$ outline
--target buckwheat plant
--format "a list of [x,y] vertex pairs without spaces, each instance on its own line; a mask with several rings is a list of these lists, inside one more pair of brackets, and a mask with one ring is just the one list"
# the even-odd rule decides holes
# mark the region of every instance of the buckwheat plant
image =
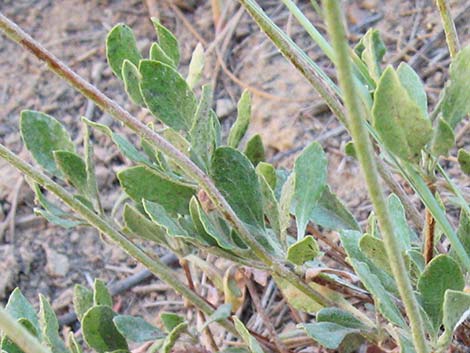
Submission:
[[[25,109],[20,118],[20,135],[38,167],[28,164],[1,144],[0,156],[26,175],[37,199],[36,213],[62,227],[90,226],[96,229],[184,297],[206,321],[199,329],[174,313],[161,313],[162,329],[137,316],[120,315],[113,311],[112,299],[103,282],[96,280],[92,290],[78,284],[74,290],[74,308],[82,328],[82,339],[71,333],[64,341],[59,333],[58,321],[47,299],[41,296],[39,315],[18,289],[13,292],[5,309],[0,309],[1,349],[9,353],[79,353],[84,349],[100,352],[127,352],[138,342],[149,352],[170,352],[180,337],[197,343],[200,331],[211,338],[209,348],[215,352],[293,352],[312,346],[312,340],[326,348],[352,353],[362,345],[378,346],[385,351],[414,352],[444,352],[455,344],[454,335],[470,313],[470,295],[464,291],[470,268],[470,209],[461,192],[440,164],[440,157],[447,156],[455,144],[454,129],[469,112],[470,47],[461,48],[446,0],[437,0],[452,61],[448,81],[435,108],[430,112],[422,81],[412,67],[403,62],[397,68],[381,64],[386,50],[378,31],[371,28],[353,48],[348,47],[339,0],[324,0],[322,10],[327,24],[329,43],[291,0],[281,0],[337,68],[339,87],[264,13],[255,0],[240,0],[241,4],[281,52],[312,85],[352,136],[345,152],[359,161],[374,211],[365,231],[327,184],[327,157],[319,143],[311,142],[296,159],[293,170],[278,169],[267,161],[260,135],[245,138],[251,115],[251,97],[245,90],[238,101],[238,115],[226,138],[222,137],[219,120],[213,109],[213,89],[200,83],[204,62],[204,49],[198,44],[193,53],[187,78],[179,73],[180,50],[177,38],[156,19],[152,19],[158,40],[152,44],[147,56],[138,50],[132,28],[119,23],[108,34],[106,46],[108,64],[134,104],[151,112],[156,124],[144,124],[70,69],[7,18],[0,14],[0,29],[10,38],[48,65],[50,69],[104,111],[128,127],[139,139],[137,144],[103,124],[81,118],[84,131],[83,147],[75,146],[63,124],[50,115]],[[292,331],[278,335],[271,324],[270,337],[251,332],[235,314],[245,300],[237,278],[243,268],[268,272],[291,307],[310,315]],[[102,209],[95,173],[92,134],[106,135],[133,165],[117,173],[123,196],[112,216]],[[214,287],[224,295],[224,302],[217,309],[197,293],[192,283],[186,284],[153,253],[152,242],[177,255],[183,267],[189,263],[205,273]],[[314,235],[316,226],[338,232],[341,244],[334,244],[342,270],[329,268]],[[449,223],[437,183],[438,176],[455,196],[450,201],[461,210],[458,230]],[[245,343],[242,348],[229,348],[214,340],[208,325],[219,323],[227,333]],[[426,209],[422,215],[390,174],[393,169],[415,190]],[[215,271],[205,257],[208,253],[232,264],[223,272]],[[470,152],[458,150],[458,159],[463,173],[470,174]],[[445,252],[436,246],[444,236],[452,246]],[[386,196],[381,178],[392,192]]]

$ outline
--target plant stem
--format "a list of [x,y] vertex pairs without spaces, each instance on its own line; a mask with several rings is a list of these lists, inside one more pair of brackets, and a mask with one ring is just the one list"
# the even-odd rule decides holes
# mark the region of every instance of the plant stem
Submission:
[[396,283],[410,322],[414,346],[417,353],[427,353],[425,334],[418,303],[414,295],[399,242],[395,236],[393,226],[380,183],[372,146],[365,123],[362,117],[361,104],[356,92],[353,76],[345,30],[342,19],[339,0],[324,0],[324,7],[328,31],[335,51],[338,77],[344,96],[344,100],[348,113],[348,120],[358,159],[361,165],[371,200],[381,228],[386,251]]
[[[186,156],[165,139],[133,116],[127,111],[73,71],[51,53],[49,52],[14,23],[0,13],[0,29],[11,39],[21,45],[39,59],[47,64],[50,70],[66,81],[75,89],[92,101],[101,109],[123,123],[132,130],[140,137],[150,142],[159,150],[166,155],[188,175],[194,179],[207,194],[216,207],[230,224],[238,233],[247,246],[251,249],[260,260],[270,267],[277,274],[303,293],[322,305],[329,306],[334,305],[329,299],[309,286],[292,270],[275,260],[255,238],[240,219],[208,176]],[[339,101],[336,106],[340,107]]]
[[6,311],[1,305],[0,307],[0,331],[19,346],[23,352],[28,353],[51,353],[51,351],[39,342],[37,338],[33,336],[30,332],[12,317]]
[[460,46],[455,24],[452,17],[450,10],[450,6],[447,0],[435,0],[439,11],[445,34],[447,44],[451,58],[454,58],[457,54],[459,50]]
[[[116,244],[130,255],[148,268],[152,272],[162,280],[169,284],[173,289],[182,295],[202,311],[209,315],[214,311],[213,307],[180,281],[174,272],[159,259],[151,257],[140,248],[132,242],[124,235],[107,222],[106,218],[96,214],[96,213],[79,201],[74,198],[70,193],[45,175],[35,169],[30,165],[22,160],[4,146],[0,144],[0,157],[4,159],[35,182],[54,194],[76,213],[80,215],[91,225],[110,238]],[[229,321],[224,321],[223,325],[227,330],[236,334],[236,331],[233,326]]]

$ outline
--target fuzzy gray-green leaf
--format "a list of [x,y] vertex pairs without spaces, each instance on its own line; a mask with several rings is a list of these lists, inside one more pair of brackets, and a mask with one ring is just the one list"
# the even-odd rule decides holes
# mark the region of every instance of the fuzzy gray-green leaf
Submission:
[[123,216],[125,227],[134,234],[146,240],[157,242],[159,244],[166,244],[166,232],[164,228],[153,222],[135,208],[126,203],[125,208],[124,206]]
[[251,353],[264,353],[264,352],[261,346],[258,342],[250,333],[243,323],[236,316],[232,316],[235,326],[236,329],[247,346]]
[[230,147],[219,147],[214,154],[212,160],[210,173],[217,187],[233,209],[242,221],[248,224],[264,229],[262,198],[259,182],[254,168],[250,161],[240,152]]
[[397,72],[400,82],[407,92],[410,98],[420,107],[422,111],[425,116],[427,115],[427,98],[423,83],[417,73],[413,69],[413,68],[406,63],[402,62],[397,69]]
[[151,20],[157,33],[159,44],[162,49],[165,53],[173,62],[175,67],[179,66],[180,56],[179,43],[175,36],[164,26],[160,23],[158,19],[152,17]]
[[259,134],[255,134],[252,138],[249,139],[247,143],[245,148],[244,153],[251,162],[256,167],[259,163],[264,161],[266,157],[265,156],[265,152],[261,137]]
[[460,324],[467,319],[470,314],[470,294],[464,292],[452,290],[449,289],[445,292],[443,306],[443,318],[442,322],[445,330],[439,339],[439,345],[444,348],[445,348],[451,343],[454,332]]
[[470,113],[470,90],[468,90],[468,83],[470,79],[470,65],[468,64],[470,61],[470,45],[461,50],[452,61],[449,72],[450,80],[445,88],[441,104],[439,106],[443,117],[453,129],[468,114]]
[[94,283],[93,292],[93,301],[95,306],[102,305],[100,306],[105,305],[111,307],[112,307],[113,303],[112,297],[106,285],[103,281],[99,279],[95,279]]
[[69,353],[62,339],[59,334],[59,324],[56,315],[49,302],[44,296],[40,294],[39,296],[40,302],[40,310],[39,314],[40,318],[40,322],[42,327],[43,337],[46,344],[50,349],[52,353]]
[[392,222],[396,231],[396,235],[402,248],[402,251],[409,250],[411,249],[411,241],[416,239],[416,237],[410,228],[406,220],[405,211],[403,206],[399,198],[395,194],[391,194],[387,200],[387,207],[389,211]]
[[160,314],[160,319],[162,322],[167,332],[171,332],[173,329],[179,325],[184,322],[184,318],[181,316],[174,313],[166,312],[164,312]]
[[211,119],[211,109],[213,92],[210,85],[203,85],[201,96],[195,115],[193,125],[189,133],[191,140],[190,155],[192,160],[201,168],[207,171],[209,166],[211,156],[216,147],[215,134]]
[[80,322],[82,320],[83,316],[93,305],[93,292],[87,288],[82,285],[78,284],[74,286],[73,297],[73,304],[75,312]]
[[139,70],[142,77],[140,84],[141,93],[148,108],[155,117],[170,127],[176,130],[183,130],[187,131],[191,128],[197,105],[196,99],[193,92],[184,79],[175,69],[163,63],[150,60],[141,60]]
[[378,238],[372,236],[366,233],[360,240],[359,245],[362,252],[378,267],[390,274],[391,274],[391,270],[388,258],[385,251],[385,246],[382,240]]
[[122,187],[127,194],[138,203],[143,199],[158,203],[164,207],[167,211],[171,213],[188,214],[189,201],[195,190],[185,185],[171,180],[157,172],[147,167],[141,166],[136,166],[124,170],[118,173],[118,178]]
[[222,304],[207,318],[204,324],[201,328],[201,332],[205,327],[214,322],[215,322],[227,319],[231,314],[232,305],[230,304]]
[[60,172],[57,167],[53,155],[53,151],[58,150],[74,151],[74,146],[67,131],[55,118],[46,114],[40,112],[28,110],[22,110],[20,120],[20,127],[21,135],[26,147],[38,164],[53,175],[60,176]]
[[459,149],[458,154],[458,161],[460,165],[461,170],[467,175],[470,175],[470,153],[463,149]]
[[113,318],[113,321],[118,331],[128,340],[134,342],[140,343],[148,341],[152,341],[158,339],[164,338],[165,334],[160,330],[146,321],[142,318],[128,315],[118,315]]
[[124,83],[125,90],[133,102],[138,105],[143,105],[145,104],[139,88],[139,82],[141,78],[139,71],[136,65],[129,61],[130,60],[125,59],[122,65],[122,79]]
[[107,305],[98,305],[100,306],[95,306],[88,310],[85,314],[82,321],[82,329],[84,340],[88,345],[99,353],[110,352],[117,350],[129,350],[126,340],[116,328],[113,319],[117,314]]
[[31,304],[24,296],[19,288],[15,288],[11,294],[5,307],[6,312],[12,317],[17,320],[24,318],[31,322],[35,328],[37,332],[41,332],[38,318],[36,312],[34,308]]
[[235,148],[237,148],[241,140],[244,136],[248,128],[250,122],[251,116],[251,96],[249,91],[245,90],[242,94],[237,107],[238,112],[236,121],[230,130],[229,135],[227,141],[228,146]]
[[54,157],[57,165],[65,177],[78,191],[84,195],[89,195],[88,184],[86,166],[84,160],[80,156],[73,152],[61,150],[58,150],[53,152]]
[[370,76],[377,82],[382,72],[381,66],[381,62],[386,52],[386,48],[381,38],[378,30],[374,29],[369,29],[363,37],[360,42],[356,47],[355,50],[358,55],[367,66]]
[[455,137],[454,132],[451,126],[441,117],[440,117],[434,131],[432,140],[431,145],[431,151],[433,155],[437,157],[442,156],[447,156],[450,149],[454,146],[455,142]]
[[186,79],[187,83],[188,83],[189,87],[193,88],[197,85],[200,80],[204,66],[205,57],[204,50],[201,44],[202,43],[198,43],[192,54],[192,57],[189,66],[188,75]]
[[335,230],[349,229],[352,230],[360,230],[360,227],[355,218],[338,197],[333,193],[328,185],[327,185],[312,212],[309,219],[314,223],[328,229]]
[[306,332],[308,336],[309,336],[326,348],[331,349],[337,349],[348,335],[361,333],[359,329],[347,327],[331,322],[316,322],[318,323],[302,324],[301,326]]
[[398,75],[392,67],[388,67],[384,72],[381,77],[376,90],[374,102],[372,110],[373,118],[373,126],[377,131],[386,147],[397,156],[408,161],[418,161],[421,155],[421,151],[430,139],[432,131],[431,122],[423,112],[422,108],[411,98],[407,90],[401,83]]
[[424,271],[419,278],[417,286],[422,298],[423,307],[430,319],[436,332],[441,325],[443,314],[443,305],[445,292],[449,289],[456,290],[463,290],[465,283],[464,278],[461,272],[460,267],[449,255],[440,255],[432,259],[427,265]]
[[295,181],[295,186],[293,198],[294,213],[296,217],[297,229],[297,239],[302,239],[310,217],[322,194],[326,186],[327,170],[327,161],[326,156],[320,144],[314,142],[306,148],[303,151],[297,158],[294,165]]
[[320,253],[320,249],[315,239],[311,236],[307,236],[293,244],[288,248],[287,257],[288,260],[297,265],[302,265],[306,262],[315,259]]
[[174,68],[176,68],[175,64],[171,58],[166,54],[158,43],[152,43],[151,48],[150,46],[149,56],[150,60],[157,61],[161,62]]
[[113,72],[118,78],[122,79],[122,68],[124,60],[128,60],[137,67],[142,57],[137,48],[135,37],[131,28],[124,24],[116,24],[107,35],[106,44],[106,54],[108,62]]

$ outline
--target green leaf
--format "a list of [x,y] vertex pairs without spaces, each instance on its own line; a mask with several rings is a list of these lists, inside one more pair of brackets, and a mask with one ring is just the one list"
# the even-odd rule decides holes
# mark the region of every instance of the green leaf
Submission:
[[22,110],[20,120],[20,130],[23,141],[26,147],[38,164],[53,175],[60,176],[60,172],[57,167],[53,155],[53,151],[57,150],[74,151],[74,146],[67,131],[55,118],[46,114],[40,112],[28,110]]
[[355,148],[353,141],[348,141],[350,142],[347,142],[344,148],[345,154],[350,157],[356,159],[357,159],[357,156]]
[[191,218],[195,227],[199,234],[203,239],[204,242],[211,246],[219,246],[219,247],[227,250],[231,250],[235,248],[233,244],[223,235],[223,232],[218,231],[212,222],[202,208],[199,203],[195,196],[190,200],[190,212]]
[[356,273],[359,277],[365,288],[371,293],[378,308],[384,317],[399,326],[405,329],[407,326],[400,311],[389,292],[384,288],[379,279],[371,270],[367,264],[356,260],[350,260]]
[[238,103],[237,107],[238,111],[237,118],[234,124],[230,130],[229,135],[227,141],[227,145],[234,148],[237,148],[241,140],[244,136],[248,128],[250,122],[251,116],[251,96],[248,90],[244,90]]
[[211,157],[216,147],[215,132],[212,125],[211,116],[211,109],[213,92],[210,85],[204,85],[202,88],[201,98],[195,114],[193,125],[189,133],[191,140],[190,154],[191,158],[198,166],[207,171],[209,166]]
[[136,166],[123,170],[117,174],[121,186],[128,195],[139,204],[144,199],[149,201],[156,202],[163,206],[168,212],[172,213],[187,214],[188,212],[189,201],[195,190],[185,185],[169,179],[165,176],[160,174],[154,170],[144,166]]
[[375,265],[390,274],[392,273],[387,255],[386,256],[385,248],[384,244],[382,240],[367,234],[365,234],[360,240],[359,245],[361,250],[367,258],[371,260]]
[[172,349],[176,343],[177,339],[181,336],[181,334],[187,331],[188,326],[188,322],[183,322],[178,325],[172,329],[172,330],[167,336],[162,346],[162,352],[165,353],[169,353],[173,350]]
[[112,297],[106,285],[103,281],[99,279],[95,279],[94,283],[93,294],[93,298],[94,306],[107,306],[112,307],[113,303]]
[[160,315],[160,319],[162,322],[167,332],[170,332],[179,325],[184,322],[184,318],[181,316],[173,313],[167,312],[162,312]]
[[123,216],[125,227],[129,230],[134,234],[146,240],[157,242],[159,244],[166,244],[166,231],[161,227],[149,219],[139,211],[135,208],[127,204],[124,207]]
[[360,42],[356,47],[355,50],[358,55],[367,66],[368,67],[370,76],[376,81],[378,81],[382,72],[381,66],[381,62],[386,52],[386,48],[384,43],[381,38],[378,30],[374,29],[369,29],[366,33],[362,38]]
[[386,147],[397,156],[408,161],[418,161],[421,155],[421,151],[430,139],[432,131],[431,123],[418,104],[411,98],[406,89],[400,81],[398,74],[394,71],[392,67],[388,67],[384,72],[381,77],[376,90],[374,102],[372,110],[373,118],[373,126],[377,131]]
[[245,300],[245,294],[244,290],[240,287],[245,285],[238,281],[236,277],[237,271],[236,265],[231,265],[225,272],[223,278],[223,282],[224,302],[231,305],[233,312],[237,312],[242,306]]
[[33,326],[37,333],[41,332],[38,318],[36,312],[34,308],[30,303],[24,296],[19,288],[15,288],[11,294],[5,307],[6,312],[13,318],[17,320],[17,321],[23,318],[29,321]]
[[344,327],[359,329],[366,330],[370,328],[350,313],[342,309],[334,307],[330,307],[328,308],[323,308],[316,314],[316,318],[317,322],[328,322],[335,323]]
[[117,315],[108,305],[98,305],[100,306],[95,306],[88,310],[83,317],[82,324],[82,329],[84,340],[88,345],[99,353],[110,352],[117,350],[129,350],[126,340],[117,329],[112,319]]
[[405,211],[403,206],[399,198],[395,194],[391,194],[387,200],[387,207],[389,211],[395,231],[395,235],[396,235],[403,251],[411,249],[411,239],[416,239],[406,220]]
[[87,173],[86,169],[86,165],[84,161],[80,156],[73,152],[61,150],[53,151],[53,155],[56,162],[57,166],[71,185],[73,185],[78,191],[84,195],[89,195]]
[[464,292],[452,290],[449,289],[445,292],[443,304],[443,324],[445,331],[439,338],[438,343],[440,347],[445,348],[451,343],[454,332],[468,317],[470,314],[470,294]]
[[188,75],[186,80],[190,88],[194,88],[200,80],[204,66],[205,56],[203,47],[201,43],[198,43],[192,54],[192,57],[189,66]]
[[169,236],[174,237],[188,237],[187,232],[175,218],[168,214],[164,207],[159,204],[150,201],[144,200],[143,202],[144,208],[146,212],[149,216],[158,226],[163,228]]
[[460,165],[461,170],[467,175],[470,175],[470,153],[463,149],[459,149],[458,152],[458,156],[457,158]]
[[282,188],[279,203],[279,212],[280,234],[281,240],[283,244],[287,246],[287,230],[290,225],[291,221],[291,211],[290,213],[293,198],[295,190],[295,173],[291,173],[283,185]]
[[151,46],[150,49],[149,56],[150,60],[161,62],[176,69],[175,63],[173,61],[163,50],[159,44],[154,42]]
[[150,18],[153,24],[157,34],[160,46],[169,58],[171,58],[176,68],[178,66],[180,59],[180,54],[178,41],[174,35],[155,18]]
[[320,249],[315,239],[311,236],[308,236],[300,240],[299,240],[288,248],[287,257],[288,260],[297,265],[302,265],[306,262],[315,259],[320,253]]
[[274,193],[273,189],[271,188],[263,175],[260,175],[258,169],[256,171],[258,174],[259,180],[262,196],[263,210],[269,222],[271,228],[277,236],[280,236],[281,231],[280,228],[279,210],[279,206]]
[[362,236],[360,232],[348,230],[344,230],[340,232],[340,236],[341,242],[348,256],[348,260],[352,263],[352,261],[360,262],[365,263],[372,273],[373,272],[379,279],[379,283],[390,293],[398,295],[398,291],[394,279],[389,274],[378,267],[360,251],[359,242]]
[[276,187],[277,178],[276,171],[276,170],[272,164],[265,162],[260,162],[256,167],[256,171],[258,175],[263,176],[270,188],[274,191]]
[[124,60],[128,60],[137,67],[142,57],[137,48],[135,37],[131,28],[124,24],[116,24],[107,35],[106,44],[106,54],[108,62],[113,72],[118,78],[122,79],[122,69]]
[[336,230],[348,229],[353,230],[360,230],[360,227],[355,218],[338,197],[333,193],[328,185],[326,185],[320,198],[314,208],[310,216],[310,221],[327,229]]
[[129,61],[130,60],[124,59],[122,66],[122,79],[124,83],[125,90],[128,95],[135,104],[142,106],[145,104],[142,95],[140,91],[139,84],[141,77],[140,73],[136,65]]
[[[468,214],[463,210],[461,210],[460,215],[459,226],[457,231],[457,235],[461,242],[464,248],[466,253],[470,253],[470,219]],[[454,248],[453,250],[452,246],[448,254],[452,257],[460,264],[463,272],[465,272],[465,267],[464,265],[457,255]]]
[[359,329],[347,327],[331,322],[316,322],[318,323],[304,324],[300,325],[306,332],[308,336],[312,338],[321,345],[329,349],[337,349],[343,341],[348,335],[361,333]]
[[304,149],[302,153],[297,158],[294,165],[295,181],[295,186],[293,198],[294,213],[296,217],[297,231],[297,239],[303,239],[308,221],[325,188],[327,175],[327,161],[326,156],[320,144],[314,142]]
[[427,98],[423,83],[417,73],[414,71],[412,67],[407,64],[403,62],[398,66],[397,72],[400,82],[407,92],[409,96],[421,109],[424,115],[427,116]]
[[450,80],[447,84],[444,90],[442,101],[439,107],[443,117],[453,129],[470,111],[470,92],[468,89],[468,84],[470,77],[470,67],[468,64],[470,61],[470,47],[468,46],[459,51],[455,58],[452,61],[449,72]]
[[140,317],[136,317],[128,315],[118,315],[112,318],[117,330],[128,340],[134,342],[140,343],[154,340],[163,338],[166,336],[163,332]]
[[455,137],[454,132],[451,126],[441,117],[439,117],[438,123],[435,129],[431,143],[431,151],[433,155],[437,157],[440,156],[447,156],[450,149],[454,146],[455,142]]
[[227,319],[231,314],[232,305],[230,304],[222,304],[207,318],[204,324],[201,328],[201,331],[210,324],[214,322],[221,321]]
[[460,267],[452,258],[447,255],[440,255],[432,259],[427,265],[424,271],[418,281],[417,287],[422,297],[422,305],[430,319],[436,332],[439,328],[441,324],[443,316],[443,311],[442,307],[446,290],[450,289],[455,290],[463,290],[465,283]]
[[73,297],[73,302],[74,310],[78,317],[79,321],[82,321],[83,315],[94,305],[93,298],[93,292],[87,288],[82,285],[78,284],[74,286]]
[[256,167],[259,163],[264,161],[266,157],[265,156],[265,152],[261,137],[259,134],[255,134],[251,139],[249,139],[247,143],[245,148],[244,153],[251,162]]
[[[215,152],[212,159],[210,173],[217,187],[238,216],[245,223],[264,229],[262,198],[259,182],[254,168],[250,161],[240,152],[235,149],[228,147],[219,147]],[[243,185],[242,189],[239,185]]]
[[148,60],[141,60],[139,70],[142,77],[140,84],[141,93],[148,108],[155,117],[170,127],[176,130],[183,130],[187,131],[191,128],[195,111],[197,107],[196,99],[191,89],[181,75],[171,67],[160,62]]
[[46,344],[51,350],[52,353],[69,353],[64,343],[59,334],[59,324],[55,313],[47,299],[41,294],[39,295],[40,303],[40,313],[39,311],[40,322],[42,327],[43,337]]
[[81,225],[87,225],[86,221],[68,219],[64,217],[60,216],[58,216],[46,210],[35,208],[34,210],[34,214],[42,217],[46,219],[48,222],[64,228],[67,229],[74,228]]
[[69,332],[68,336],[67,337],[67,346],[71,353],[83,353],[82,347],[79,345],[75,337],[74,332]]
[[248,347],[251,353],[264,353],[264,352],[261,346],[258,342],[250,333],[243,323],[236,316],[232,316],[236,330],[240,335],[242,339]]
[[96,129],[111,138],[118,148],[123,155],[133,161],[137,163],[141,163],[151,165],[149,158],[144,154],[137,150],[135,146],[130,142],[122,135],[113,132],[108,126],[91,121],[83,117],[82,120],[88,125]]

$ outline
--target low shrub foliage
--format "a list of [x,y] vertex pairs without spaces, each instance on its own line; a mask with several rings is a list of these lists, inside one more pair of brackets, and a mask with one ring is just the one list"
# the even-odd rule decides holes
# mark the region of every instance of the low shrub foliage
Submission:
[[[339,69],[339,88],[272,22],[254,0],[242,0],[242,4],[279,49],[315,87],[353,136],[345,151],[361,163],[374,208],[364,230],[327,183],[328,159],[320,144],[312,141],[298,156],[291,171],[267,163],[260,135],[246,136],[251,118],[251,93],[243,92],[237,106],[237,119],[224,135],[213,107],[213,88],[200,82],[205,52],[200,44],[195,48],[186,78],[181,74],[179,42],[157,19],[152,19],[158,40],[152,44],[147,56],[138,50],[132,28],[119,23],[107,34],[106,49],[108,64],[134,104],[150,111],[156,122],[146,126],[129,124],[140,138],[136,143],[105,125],[82,118],[84,133],[83,146],[77,146],[59,120],[40,111],[23,110],[19,128],[25,145],[42,172],[27,165],[2,146],[1,155],[26,174],[37,199],[35,212],[60,227],[93,226],[146,266],[206,315],[205,325],[198,329],[175,313],[161,313],[161,329],[136,316],[121,315],[113,311],[112,299],[104,283],[96,279],[92,290],[78,284],[74,290],[74,308],[82,329],[82,340],[72,333],[64,341],[58,332],[59,324],[48,300],[41,296],[39,314],[17,288],[11,295],[4,313],[54,353],[79,353],[84,349],[99,352],[127,352],[134,344],[149,342],[147,352],[170,352],[181,335],[197,343],[199,334],[215,321],[244,342],[244,349],[219,347],[221,352],[288,352],[281,336],[259,339],[235,314],[244,303],[244,290],[235,279],[241,267],[269,272],[290,307],[312,315],[292,332],[293,337],[307,336],[326,348],[350,353],[365,343],[402,352],[443,352],[453,345],[454,332],[463,324],[470,310],[470,295],[465,291],[470,263],[470,207],[440,164],[440,158],[448,155],[455,145],[455,128],[469,113],[470,46],[453,52],[448,79],[436,108],[430,112],[423,83],[412,67],[403,62],[396,68],[381,64],[386,50],[378,31],[371,28],[351,50],[347,49],[337,1],[328,0],[323,3],[332,46],[310,25],[290,0],[283,1]],[[96,180],[92,138],[94,134],[107,136],[133,165],[116,174],[123,194],[113,216],[103,212]],[[224,295],[224,304],[214,309],[149,253],[155,245],[162,246],[205,273],[214,287]],[[339,233],[344,270],[330,269],[312,232],[317,227]],[[436,181],[439,176],[456,196],[448,201],[461,210],[457,231],[449,223]],[[393,180],[386,177],[392,167],[412,187],[426,207],[422,216]],[[37,353],[13,338],[5,323],[1,342],[2,350],[9,353]],[[227,259],[232,264],[224,273],[214,269],[204,253]],[[1,28],[15,41],[23,41],[22,32],[3,17]],[[457,158],[463,173],[470,174],[470,152],[460,149]],[[123,115],[102,99],[98,105],[118,119]],[[449,42],[456,39],[446,20],[446,9],[440,8]],[[383,188],[377,181],[378,172],[393,191],[385,200]],[[443,236],[452,244],[446,253],[436,246]],[[367,305],[354,299],[355,295],[369,299]],[[68,81],[85,94],[79,81]]]

